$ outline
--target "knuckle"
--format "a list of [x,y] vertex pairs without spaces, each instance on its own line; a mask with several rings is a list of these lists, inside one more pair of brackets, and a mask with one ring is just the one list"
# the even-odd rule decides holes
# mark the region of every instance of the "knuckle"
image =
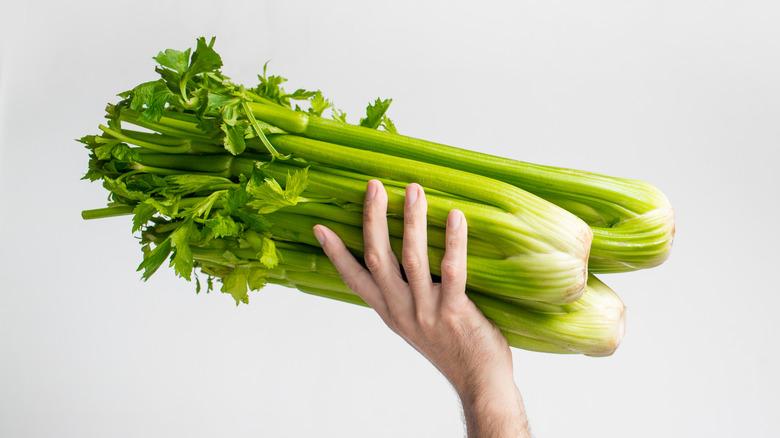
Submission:
[[382,258],[378,252],[371,249],[367,249],[364,255],[364,261],[367,267],[372,273],[381,269],[382,265]]
[[440,317],[440,322],[445,329],[449,332],[454,333],[460,333],[464,330],[465,326],[464,318],[459,313],[455,312],[444,312]]
[[433,314],[426,312],[417,312],[416,317],[416,321],[418,326],[424,331],[428,332],[432,330],[436,327],[437,323],[437,318]]
[[408,252],[404,251],[402,255],[402,262],[404,269],[408,272],[415,272],[421,270],[423,267],[423,263],[422,258],[418,255],[412,252]]
[[463,272],[463,270],[459,263],[453,260],[444,260],[441,265],[441,272],[442,276],[451,279],[459,279],[459,278]]

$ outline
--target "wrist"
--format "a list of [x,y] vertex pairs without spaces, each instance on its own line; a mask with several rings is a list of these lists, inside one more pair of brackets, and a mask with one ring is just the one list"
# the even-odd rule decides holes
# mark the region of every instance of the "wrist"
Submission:
[[469,437],[530,437],[528,426],[521,394],[513,380],[508,384],[500,387],[488,388],[471,388],[459,393],[462,405]]

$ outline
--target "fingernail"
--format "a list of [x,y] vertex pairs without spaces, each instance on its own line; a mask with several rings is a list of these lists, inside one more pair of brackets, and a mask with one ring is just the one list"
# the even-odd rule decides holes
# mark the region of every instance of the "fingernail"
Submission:
[[377,185],[375,182],[369,181],[365,198],[365,201],[370,201],[375,197],[377,190]]
[[447,226],[449,229],[453,231],[457,229],[461,223],[462,215],[461,211],[456,210],[452,210],[449,215]]
[[416,201],[418,197],[418,190],[419,190],[417,186],[413,184],[411,184],[407,186],[406,193],[406,204],[409,206],[413,206]]
[[325,242],[325,236],[322,232],[318,227],[314,227],[313,230],[315,237],[321,246],[323,246]]

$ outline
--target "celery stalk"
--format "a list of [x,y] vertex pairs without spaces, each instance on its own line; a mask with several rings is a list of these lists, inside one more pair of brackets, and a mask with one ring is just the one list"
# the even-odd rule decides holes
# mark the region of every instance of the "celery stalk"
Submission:
[[674,235],[674,220],[672,208],[668,200],[656,187],[640,181],[606,176],[584,171],[538,165],[463,149],[383,131],[343,123],[265,103],[252,102],[250,106],[255,116],[290,132],[318,140],[439,165],[493,178],[513,185],[535,194],[576,214],[591,225],[594,235],[594,243],[590,254],[589,269],[594,272],[621,272],[654,267],[669,257]]

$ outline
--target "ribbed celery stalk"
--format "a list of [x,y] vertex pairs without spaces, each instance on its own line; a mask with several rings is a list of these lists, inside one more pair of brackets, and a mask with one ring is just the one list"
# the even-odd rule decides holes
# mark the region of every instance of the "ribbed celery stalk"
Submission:
[[318,140],[439,165],[489,177],[511,184],[535,194],[576,214],[591,225],[594,235],[589,267],[592,272],[620,272],[653,267],[665,261],[671,249],[674,233],[673,210],[667,198],[657,189],[651,185],[640,181],[606,176],[584,171],[538,165],[495,156],[378,130],[335,121],[270,104],[266,102],[249,103],[255,117],[292,133]]

